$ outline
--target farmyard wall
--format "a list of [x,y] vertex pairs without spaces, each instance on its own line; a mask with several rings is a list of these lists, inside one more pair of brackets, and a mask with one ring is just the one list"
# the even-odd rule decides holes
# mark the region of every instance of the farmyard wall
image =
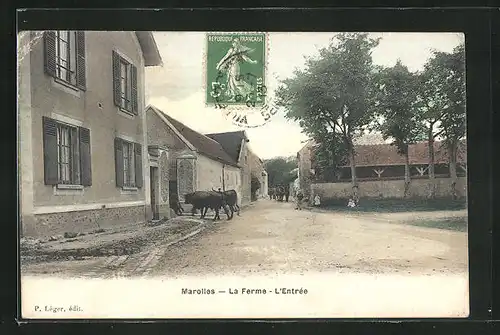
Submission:
[[[370,198],[403,198],[404,192],[404,180],[383,180],[379,181],[359,181],[359,196]],[[351,183],[317,183],[311,185],[311,193],[314,195],[319,194],[321,198],[349,198],[352,193]],[[409,193],[410,197],[418,198],[420,197],[424,198],[428,196],[430,192],[430,183],[428,179],[414,179],[411,183]],[[437,197],[447,197],[451,196],[451,178],[435,178],[436,194]],[[464,198],[467,194],[467,181],[465,177],[459,177],[456,186],[457,195]]]

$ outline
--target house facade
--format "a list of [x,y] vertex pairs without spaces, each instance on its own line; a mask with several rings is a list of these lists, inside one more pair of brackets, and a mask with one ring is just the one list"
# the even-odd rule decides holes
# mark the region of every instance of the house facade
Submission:
[[[166,152],[164,163],[160,167],[162,178],[159,187],[165,196],[160,197],[163,206],[169,202],[167,197],[176,196],[183,203],[185,194],[196,191],[208,191],[214,189],[235,189],[238,194],[238,198],[241,204],[242,185],[240,167],[224,150],[220,143],[202,134],[197,132],[173,118],[156,107],[151,105],[146,108],[148,146],[154,150]],[[167,213],[164,209],[162,213]]]
[[[132,32],[45,31],[40,39],[32,45],[29,53],[18,62],[19,79],[18,88],[19,173],[21,220],[22,235],[47,235],[90,230],[120,223],[140,222],[145,220],[146,189],[149,182],[148,153],[146,142],[145,96],[144,91],[145,81],[144,70],[146,66],[161,66],[161,58],[151,32]],[[34,41],[38,33],[30,32],[29,42]]]

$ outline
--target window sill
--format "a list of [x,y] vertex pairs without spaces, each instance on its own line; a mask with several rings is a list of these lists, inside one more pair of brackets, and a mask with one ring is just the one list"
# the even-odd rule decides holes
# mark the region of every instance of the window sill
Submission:
[[59,78],[55,77],[54,80],[57,83],[73,90],[78,92],[79,90],[76,86],[63,80]]
[[130,119],[134,119],[136,115],[137,114],[135,114],[120,107],[118,109],[119,114],[125,117]]
[[139,189],[136,187],[122,187],[120,191],[121,194],[124,195],[133,195],[138,194]]
[[126,186],[122,187],[122,190],[127,191],[138,191],[138,188],[136,187],[129,187]]
[[64,81],[58,78],[53,77],[52,80],[52,86],[67,93],[71,94],[79,98],[80,98],[81,90],[71,84]]
[[81,185],[76,185],[58,184],[53,187],[53,194],[56,195],[66,196],[79,195],[83,195],[84,193],[84,187]]
[[57,189],[74,190],[82,190],[85,188],[81,185],[63,184],[60,184],[56,185]]

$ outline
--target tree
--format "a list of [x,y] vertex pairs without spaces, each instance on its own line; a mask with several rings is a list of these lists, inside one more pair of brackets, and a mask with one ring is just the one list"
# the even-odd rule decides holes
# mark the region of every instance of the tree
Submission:
[[332,134],[325,133],[324,135],[317,136],[316,141],[319,141],[312,150],[311,156],[313,164],[315,178],[319,180],[330,182],[338,180],[340,167],[348,163],[347,159],[348,153],[346,146],[339,135],[334,133]]
[[443,87],[449,100],[449,106],[445,111],[441,124],[443,131],[442,135],[447,151],[449,159],[449,168],[451,180],[451,193],[453,198],[456,198],[457,166],[457,154],[460,141],[465,137],[466,129],[466,110],[465,99],[466,95],[465,84],[465,54],[464,45],[462,44],[455,48],[451,54],[446,59],[445,66],[449,74],[445,79],[446,84]]
[[382,133],[384,140],[392,139],[392,145],[396,146],[399,154],[405,156],[405,180],[404,197],[408,196],[409,187],[411,180],[409,157],[409,145],[423,139],[425,130],[420,120],[417,105],[418,100],[417,91],[418,84],[416,76],[412,73],[398,60],[394,67],[381,69],[375,78],[376,86],[376,110],[373,116],[375,123],[374,129]]
[[[299,122],[305,133],[316,140],[320,147],[330,139],[340,139],[348,153],[351,169],[353,193],[357,198],[357,180],[356,175],[355,152],[353,140],[354,134],[365,126],[368,122],[371,105],[370,101],[372,90],[371,86],[373,71],[371,52],[378,45],[379,39],[370,39],[367,33],[341,33],[336,36],[336,40],[332,40],[329,46],[320,50],[318,58],[307,58],[304,71],[296,70],[293,76],[282,81],[276,93],[277,104],[285,109],[285,117]],[[320,149],[326,154],[328,149]],[[335,158],[336,163],[341,160]]]
[[[423,71],[420,76],[420,90],[419,99],[421,103],[422,122],[426,128],[429,158],[429,177],[431,184],[430,197],[435,197],[435,182],[434,163],[435,159],[434,146],[436,138],[440,137],[445,137],[445,143],[449,145],[450,163],[450,169],[455,169],[455,180],[456,178],[456,151],[454,146],[458,144],[459,139],[465,134],[465,114],[464,57],[463,46],[458,46],[453,53],[440,52],[434,51],[431,59],[426,63]],[[459,130],[463,128],[463,133]]]
[[270,187],[275,187],[279,185],[288,183],[292,181],[290,173],[293,169],[297,168],[297,162],[295,158],[276,157],[264,161],[264,167],[268,174],[268,183]]

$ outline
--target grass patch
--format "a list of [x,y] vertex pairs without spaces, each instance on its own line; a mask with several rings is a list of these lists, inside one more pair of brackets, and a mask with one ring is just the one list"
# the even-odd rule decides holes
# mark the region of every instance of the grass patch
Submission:
[[358,212],[385,212],[389,213],[404,212],[433,211],[439,211],[462,210],[467,208],[466,199],[457,199],[457,200],[445,198],[427,199],[395,199],[387,198],[381,199],[361,198],[358,207],[351,208],[347,207],[347,203],[348,199],[322,199],[321,208],[335,210],[335,211]]
[[457,217],[451,217],[436,219],[424,219],[407,221],[402,223],[416,226],[434,228],[450,230],[463,232],[467,232],[467,217],[463,216]]

